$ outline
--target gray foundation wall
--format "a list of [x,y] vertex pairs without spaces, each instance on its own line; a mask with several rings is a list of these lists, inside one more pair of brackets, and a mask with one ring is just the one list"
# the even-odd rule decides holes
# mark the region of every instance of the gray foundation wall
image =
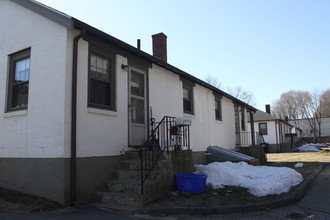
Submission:
[[106,157],[95,157],[81,158],[77,158],[77,202],[86,202],[91,192],[93,192],[97,186],[101,184],[110,177],[111,173],[119,166],[119,162],[123,160],[124,156],[110,156]]
[[[70,185],[71,181],[70,158],[49,158],[45,159],[39,158],[0,158],[0,187],[1,187],[49,199],[60,203],[63,205],[69,205],[70,199]],[[124,156],[110,156],[106,157],[99,157],[77,158],[77,201],[82,203],[87,201],[90,194],[94,191],[97,186],[101,184],[110,177],[112,172],[118,167]],[[178,151],[173,153],[172,157],[173,159],[172,164],[173,174],[181,172],[195,172],[194,164],[206,164],[207,159],[205,153],[206,152]]]
[[279,153],[280,151],[280,145],[274,144],[269,144],[268,146],[267,153]]
[[195,172],[195,170],[194,165],[199,164],[207,164],[207,159],[206,152],[193,152],[190,150],[184,150],[182,151],[175,151],[171,152],[172,158],[173,167],[173,171],[174,175],[180,173],[184,172],[191,173]]
[[58,158],[54,159],[20,158],[0,158],[0,187],[22,192],[29,194],[46,198],[60,203],[65,205],[69,202],[70,184],[70,175],[69,171],[70,167],[70,163],[69,159]]
[[294,152],[296,148],[295,146],[291,146],[291,143],[284,143],[280,144],[270,144],[268,145],[268,149],[267,153],[279,153],[290,152]]
[[208,164],[207,159],[207,151],[201,151],[199,152],[193,152],[192,155],[193,164],[195,165],[196,164],[201,164],[205,165]]
[[164,187],[165,195],[168,190],[174,191],[172,190],[176,190],[176,183],[175,185],[176,178],[176,174],[183,173],[191,173],[195,172],[194,164],[207,164],[207,157],[204,152],[193,152],[190,150],[183,150],[181,151],[172,151],[168,156],[169,163],[165,170],[162,171],[166,173],[167,173],[167,186]]
[[[45,159],[37,158],[0,158],[0,187],[17,191],[41,197],[61,203],[63,205],[69,205],[70,199],[70,185],[71,181],[70,158],[49,158]],[[111,156],[107,157],[77,158],[77,202],[86,202],[90,193],[100,184],[104,182],[122,159],[123,156]]]

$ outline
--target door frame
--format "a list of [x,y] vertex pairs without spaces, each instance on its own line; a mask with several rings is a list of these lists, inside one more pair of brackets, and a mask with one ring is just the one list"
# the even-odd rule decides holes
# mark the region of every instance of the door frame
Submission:
[[146,140],[149,135],[149,108],[149,100],[148,71],[133,66],[129,66],[128,69],[128,75],[127,79],[128,89],[127,101],[128,105],[127,104],[128,112],[128,121],[127,119],[128,127],[128,146],[134,147],[138,146],[136,144],[132,143],[132,131],[131,125],[132,127],[131,116],[131,71],[134,71],[144,75],[144,110],[145,130],[144,128],[145,135],[144,139]]

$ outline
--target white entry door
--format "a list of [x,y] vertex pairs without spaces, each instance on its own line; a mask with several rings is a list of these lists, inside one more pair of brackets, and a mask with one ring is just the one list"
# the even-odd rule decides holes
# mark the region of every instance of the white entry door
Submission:
[[128,99],[129,103],[129,146],[135,146],[142,145],[146,141],[147,135],[147,120],[146,109],[147,109],[146,105],[147,101],[146,92],[146,73],[140,70],[133,68],[129,68],[129,95]]

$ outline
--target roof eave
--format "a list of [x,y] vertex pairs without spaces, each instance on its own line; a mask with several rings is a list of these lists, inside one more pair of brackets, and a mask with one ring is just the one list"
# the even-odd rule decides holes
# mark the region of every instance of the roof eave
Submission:
[[10,0],[17,4],[22,6],[35,12],[36,13],[41,15],[65,27],[69,29],[73,29],[73,22],[70,16],[66,15],[66,14],[56,10],[43,4],[33,0],[34,1],[28,0]]
[[95,36],[105,40],[114,44],[124,50],[142,57],[156,64],[181,76],[191,80],[224,96],[244,106],[252,111],[257,111],[257,109],[238,99],[213,86],[195,77],[190,74],[175,67],[165,62],[161,61],[161,60],[130,45],[118,39],[87,24],[77,19],[72,18],[75,28],[86,31]]

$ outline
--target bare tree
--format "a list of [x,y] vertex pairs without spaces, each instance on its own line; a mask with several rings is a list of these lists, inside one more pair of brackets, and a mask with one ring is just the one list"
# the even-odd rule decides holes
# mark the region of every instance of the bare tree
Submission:
[[297,126],[297,120],[302,117],[300,112],[299,109],[299,105],[300,97],[299,99],[301,92],[299,91],[295,91],[291,90],[281,95],[279,100],[275,101],[272,106],[272,114],[273,114],[278,117],[283,119],[287,117],[294,122],[295,126]]
[[[226,92],[236,98],[250,105],[255,106],[256,104],[255,99],[252,93],[245,90],[241,87],[239,86],[233,89],[228,87],[227,86]],[[215,77],[211,75],[208,75],[205,79],[206,82],[215,87],[219,89],[224,90],[221,82]]]
[[295,126],[299,126],[298,119],[304,119],[308,125],[314,137],[314,141],[319,140],[321,133],[321,126],[324,109],[327,107],[322,107],[326,101],[329,94],[330,97],[330,90],[328,95],[328,92],[321,93],[318,91],[311,92],[307,91],[292,91],[294,90],[281,94],[280,99],[273,103],[272,113],[280,118],[289,117],[289,119],[293,121]]
[[223,90],[222,85],[222,83],[218,80],[219,79],[211,75],[208,75],[205,79],[206,82],[211,85],[219,89]]
[[325,91],[321,94],[320,103],[320,111],[322,115],[322,117],[330,117],[330,89],[329,89]]
[[312,93],[306,91],[301,93],[299,104],[299,109],[302,115],[302,118],[306,120],[308,123],[310,128],[313,133],[314,139],[315,142],[317,138],[319,139],[321,132],[320,128],[321,122],[321,117],[322,119],[320,112],[318,111],[320,102],[320,97],[319,92],[315,91],[316,92]]
[[236,86],[238,87],[234,88],[233,89],[228,87],[227,90],[228,94],[229,94],[238,99],[250,105],[255,106],[256,104],[255,98],[254,97],[252,93],[243,89],[241,86]]

